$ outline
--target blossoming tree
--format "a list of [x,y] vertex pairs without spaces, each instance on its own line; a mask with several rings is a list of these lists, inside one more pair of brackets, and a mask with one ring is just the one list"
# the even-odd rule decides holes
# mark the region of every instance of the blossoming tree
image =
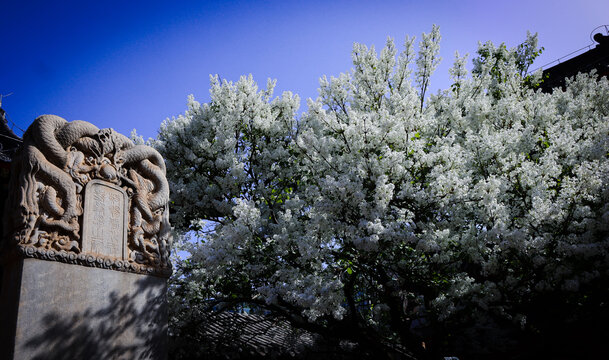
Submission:
[[[273,99],[274,81],[261,91],[250,76],[233,83],[212,78],[210,103],[200,105],[191,96],[186,114],[163,123],[158,138],[152,142],[165,158],[172,190],[173,224],[191,239],[183,244],[192,256],[178,267],[173,293],[176,309],[174,326],[184,326],[201,311],[229,309],[244,305],[288,320],[295,326],[324,335],[325,339],[349,340],[366,354],[438,354],[447,349],[461,353],[474,352],[471,340],[478,338],[489,352],[509,353],[509,340],[520,341],[529,335],[540,338],[554,327],[567,330],[606,308],[609,267],[609,141],[609,81],[582,74],[551,94],[534,91],[541,74],[527,76],[526,70],[538,53],[536,36],[529,36],[522,46],[512,49],[487,43],[480,46],[471,74],[466,69],[466,57],[457,57],[450,71],[453,86],[436,94],[427,94],[430,78],[439,61],[439,30],[435,25],[430,34],[424,34],[415,53],[415,39],[407,37],[399,54],[390,38],[380,53],[357,43],[354,47],[352,71],[320,81],[319,98],[308,101],[308,111],[298,116],[299,98],[288,92]],[[492,337],[504,339],[493,345]]]

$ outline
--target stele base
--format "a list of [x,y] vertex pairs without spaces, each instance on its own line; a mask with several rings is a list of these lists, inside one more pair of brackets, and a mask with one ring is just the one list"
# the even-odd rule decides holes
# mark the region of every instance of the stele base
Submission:
[[0,359],[167,359],[167,304],[166,299],[167,279],[159,277],[29,258],[17,259],[4,264],[0,303]]

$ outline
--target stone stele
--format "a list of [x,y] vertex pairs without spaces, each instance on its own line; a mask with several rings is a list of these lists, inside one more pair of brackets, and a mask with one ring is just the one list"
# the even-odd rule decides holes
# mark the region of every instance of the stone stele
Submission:
[[59,359],[78,358],[123,359],[162,359],[166,357],[166,280],[172,272],[169,256],[172,241],[168,206],[169,188],[165,175],[165,164],[159,153],[149,146],[134,144],[130,139],[109,129],[100,129],[85,121],[68,121],[55,115],[43,115],[36,119],[24,134],[22,147],[13,160],[9,193],[4,212],[4,232],[0,245],[2,264],[2,313],[0,317],[0,359]]

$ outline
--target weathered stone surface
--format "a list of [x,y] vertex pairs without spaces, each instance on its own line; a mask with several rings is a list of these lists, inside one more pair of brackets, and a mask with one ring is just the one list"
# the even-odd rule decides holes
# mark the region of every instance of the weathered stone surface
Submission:
[[[43,115],[35,120],[24,135],[22,147],[12,161],[12,174],[6,210],[5,233],[0,247],[6,252],[14,251],[23,256],[131,272],[140,272],[166,276],[171,274],[169,255],[172,242],[168,208],[169,188],[165,175],[165,164],[159,153],[149,146],[135,144],[124,136],[109,129],[100,129],[84,121],[68,121],[55,115]],[[88,192],[109,195],[106,199],[96,205],[95,195],[88,196]],[[126,200],[111,200],[115,196]]]
[[90,253],[122,259],[126,259],[127,243],[127,194],[123,189],[115,185],[98,180],[92,180],[86,185],[85,192],[83,223],[82,250],[86,253]]
[[167,353],[166,279],[160,277],[113,271],[29,258],[17,260],[5,270],[5,284],[13,284],[2,289],[2,298],[0,359],[163,359]]

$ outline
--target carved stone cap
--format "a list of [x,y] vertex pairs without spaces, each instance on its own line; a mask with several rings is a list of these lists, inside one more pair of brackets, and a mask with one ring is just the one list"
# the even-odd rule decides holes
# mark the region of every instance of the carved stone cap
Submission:
[[171,275],[170,250],[172,241],[168,207],[169,191],[163,159],[157,151],[147,145],[136,145],[126,137],[110,129],[99,129],[90,123],[82,121],[68,122],[59,116],[43,115],[35,120],[24,135],[22,147],[13,159],[5,219],[4,249],[22,256],[110,269],[167,276]]

